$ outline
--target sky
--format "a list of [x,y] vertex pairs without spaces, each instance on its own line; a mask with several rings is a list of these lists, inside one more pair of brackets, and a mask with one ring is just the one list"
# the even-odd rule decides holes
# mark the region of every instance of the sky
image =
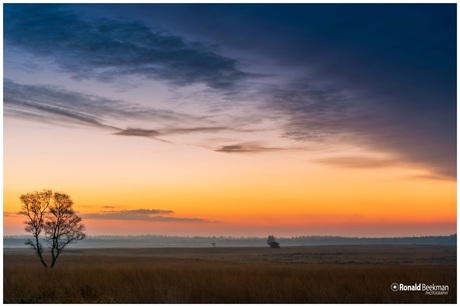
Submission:
[[456,45],[456,4],[26,4],[4,4],[3,73],[4,235],[25,234],[19,195],[48,188],[69,194],[90,235],[270,236],[338,235],[363,237],[438,235],[456,234]]

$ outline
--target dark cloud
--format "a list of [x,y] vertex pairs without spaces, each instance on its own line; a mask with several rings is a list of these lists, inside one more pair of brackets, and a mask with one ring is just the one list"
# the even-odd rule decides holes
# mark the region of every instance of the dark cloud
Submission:
[[161,135],[161,133],[155,130],[138,129],[132,128],[134,129],[128,129],[122,130],[118,132],[114,133],[114,134],[118,135],[131,136],[152,137],[154,137],[160,135]]
[[391,154],[397,159],[415,167],[427,169],[438,176],[456,179],[456,124],[455,113],[451,111],[449,107],[443,108],[438,105],[437,100],[447,104],[453,98],[448,94],[434,92],[431,96],[421,95],[413,89],[407,89],[398,93],[376,91],[372,94],[361,94],[349,93],[332,88],[322,87],[318,88],[308,80],[299,80],[282,87],[273,87],[265,91],[267,98],[267,106],[274,112],[287,118],[284,128],[284,136],[302,141],[313,141],[337,143],[341,141],[351,143],[366,149]]
[[262,146],[255,143],[240,143],[242,144],[238,144],[223,146],[218,149],[214,150],[217,152],[232,153],[257,153],[268,152],[279,151],[288,150],[284,148],[268,147],[266,147]]
[[363,157],[351,156],[346,157],[334,157],[314,160],[314,162],[335,166],[347,168],[376,168],[398,166],[396,165],[400,164],[397,160],[382,159]]
[[353,102],[346,93],[335,88],[317,85],[314,81],[304,78],[291,81],[285,84],[275,85],[267,85],[261,90],[260,94],[265,100],[265,105],[269,112],[287,117],[287,121],[283,124],[284,132],[284,136],[299,140],[303,140],[322,141],[334,134],[342,128],[347,115],[353,110]]
[[120,131],[112,134],[117,135],[126,136],[143,137],[150,138],[159,141],[167,143],[171,143],[171,142],[161,139],[156,136],[159,136],[163,134],[155,130],[143,129],[135,128],[131,128],[129,129],[123,129],[125,130],[120,129]]
[[98,213],[82,214],[82,218],[86,219],[111,220],[136,221],[165,222],[206,222],[208,221],[198,218],[187,218],[168,216],[174,212],[170,210],[148,209],[138,209],[136,210],[122,210],[118,211],[114,210],[109,211],[105,211]]
[[241,71],[236,60],[220,55],[211,47],[202,43],[186,41],[184,38],[149,28],[140,22],[131,22],[112,19],[91,19],[58,5],[48,4],[42,5],[7,4],[4,8],[4,39],[6,46],[19,48],[37,56],[49,59],[77,79],[95,78],[100,81],[109,82],[125,76],[139,76],[149,79],[164,80],[176,85],[185,85],[201,83],[216,89],[231,89],[241,80],[249,75]]
[[233,130],[233,129],[226,127],[195,127],[191,128],[183,128],[165,129],[161,131],[145,129],[134,128],[126,129],[113,133],[116,135],[133,136],[137,136],[153,138],[160,136],[175,134],[201,133],[214,133],[222,131]]

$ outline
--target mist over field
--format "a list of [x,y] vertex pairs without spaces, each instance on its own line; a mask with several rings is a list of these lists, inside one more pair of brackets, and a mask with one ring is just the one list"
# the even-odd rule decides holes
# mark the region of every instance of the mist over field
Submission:
[[[84,240],[75,245],[69,245],[68,248],[130,248],[153,247],[212,247],[212,243],[216,243],[216,247],[267,247],[266,238],[258,237],[209,237],[197,236],[189,237],[171,236],[145,235],[143,236],[89,236]],[[317,236],[281,237],[277,238],[281,246],[305,246],[328,245],[380,245],[384,244],[399,245],[456,245],[457,241],[457,235],[453,234],[449,236],[398,237],[387,237],[377,238],[355,237],[325,236]],[[24,243],[28,238],[25,236],[4,236],[3,242],[4,248],[24,248],[28,247]]]

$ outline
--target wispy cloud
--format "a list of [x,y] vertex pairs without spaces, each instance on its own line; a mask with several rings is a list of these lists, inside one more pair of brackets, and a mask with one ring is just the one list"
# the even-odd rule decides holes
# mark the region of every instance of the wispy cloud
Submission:
[[4,210],[3,215],[5,217],[15,217],[20,215],[16,212],[5,212]]
[[241,144],[236,144],[223,146],[215,150],[216,152],[233,153],[256,153],[269,152],[278,151],[289,150],[285,148],[269,147],[267,147],[263,146],[256,143],[239,143]]
[[115,135],[134,136],[139,136],[144,137],[155,138],[159,136],[162,136],[176,134],[202,133],[215,133],[223,131],[233,131],[234,129],[226,127],[195,127],[191,128],[185,128],[163,129],[160,131],[147,129],[131,128],[118,131],[114,133]]
[[4,36],[5,44],[24,50],[36,56],[51,60],[63,70],[71,74],[75,79],[86,79],[93,78],[107,83],[126,76],[140,76],[147,79],[163,80],[176,85],[203,84],[216,89],[231,89],[241,80],[250,76],[238,68],[238,62],[234,59],[221,55],[212,47],[200,42],[190,42],[179,36],[172,35],[166,32],[152,29],[140,22],[133,22],[110,19],[91,19],[58,5],[22,5],[9,4],[4,7]]
[[441,180],[447,180],[449,181],[453,179],[450,176],[434,174],[426,174],[424,175],[418,175],[408,177],[411,179],[428,180],[432,180],[436,181]]
[[[199,123],[203,124],[204,118],[173,111],[140,106],[136,104],[120,100],[115,100],[68,90],[60,87],[45,85],[28,85],[17,83],[8,79],[4,79],[4,116],[13,117],[61,125],[73,124],[111,130],[114,135],[146,137],[165,142],[168,142],[157,137],[175,134],[206,133],[215,133],[223,131],[233,131],[232,127],[216,126],[192,126]],[[146,122],[153,122],[158,126],[170,126],[179,123],[187,127],[164,128],[160,130],[133,128],[123,128],[119,127],[125,120],[134,120]]]
[[220,126],[214,127],[210,126],[212,127],[200,127],[184,128],[180,128],[168,129],[163,131],[163,134],[179,134],[198,133],[215,133],[225,131],[236,131],[236,129],[230,127],[226,127]]
[[125,119],[153,120],[160,121],[193,120],[192,116],[175,112],[170,110],[165,110],[146,107],[120,100],[114,100],[94,95],[90,95],[74,91],[70,91],[64,88],[60,87],[45,85],[28,85],[17,83],[8,79],[4,79],[4,111],[5,116],[23,117],[30,117],[56,123],[69,123],[69,121],[77,124],[94,126],[95,127],[122,130],[110,123],[116,120]]
[[151,138],[160,141],[168,143],[171,143],[169,142],[158,138],[156,137],[161,135],[161,133],[155,130],[141,129],[135,128],[131,128],[129,129],[121,129],[117,132],[113,133],[115,135],[127,136],[142,137]]
[[396,160],[386,159],[381,159],[365,157],[351,156],[345,157],[334,157],[314,160],[314,162],[335,166],[346,168],[376,168],[389,167],[396,166],[400,164],[400,162]]
[[164,222],[189,222],[196,223],[211,222],[206,220],[198,218],[189,218],[170,216],[170,215],[175,213],[171,210],[149,209],[139,209],[135,210],[118,210],[103,211],[98,213],[94,213],[82,214],[82,218],[87,219],[110,220],[137,221]]

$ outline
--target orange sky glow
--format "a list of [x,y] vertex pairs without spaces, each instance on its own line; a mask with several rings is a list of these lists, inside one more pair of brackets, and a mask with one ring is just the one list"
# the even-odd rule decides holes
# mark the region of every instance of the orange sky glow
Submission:
[[[29,132],[24,128],[24,136],[7,127],[24,123],[7,119],[5,133],[5,157],[4,212],[12,213],[20,211],[19,194],[47,188],[68,193],[74,200],[76,210],[83,216],[90,235],[106,234],[237,235],[263,235],[273,232],[286,235],[322,235],[387,236],[445,234],[454,233],[456,228],[456,181],[434,180],[421,177],[423,170],[404,165],[376,170],[372,168],[353,169],[313,162],[324,153],[322,148],[311,152],[297,151],[234,155],[156,142],[142,138],[132,139],[127,152],[117,150],[117,146],[123,147],[127,140],[89,132],[83,132],[70,128],[52,128],[39,124],[27,124],[28,128],[50,136],[50,142],[28,142]],[[156,221],[111,219],[104,215],[113,211],[129,211],[139,209],[173,210],[171,217],[185,218],[191,221]],[[4,218],[4,234],[22,234],[21,217],[10,215]],[[63,147],[53,145],[59,138],[72,140]],[[83,147],[75,146],[77,137],[82,140],[78,144],[90,143]],[[101,218],[94,216],[85,219],[86,214],[99,214]],[[361,151],[360,155],[373,154]]]

